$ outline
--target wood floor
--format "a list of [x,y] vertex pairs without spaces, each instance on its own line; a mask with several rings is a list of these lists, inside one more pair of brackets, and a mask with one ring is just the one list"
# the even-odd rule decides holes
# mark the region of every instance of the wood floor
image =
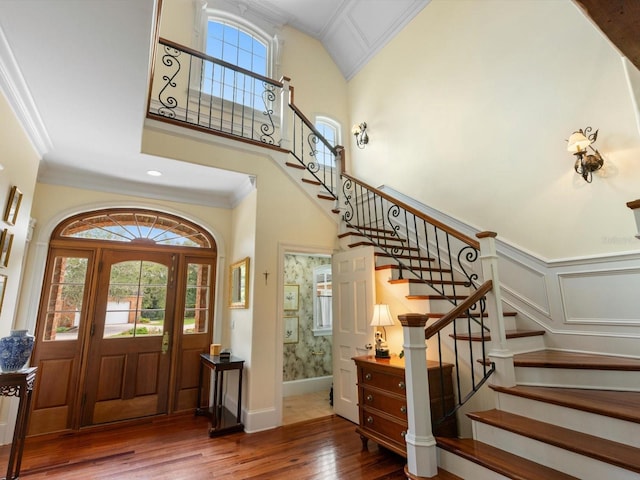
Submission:
[[[131,479],[160,480],[249,479],[342,480],[404,480],[405,459],[370,443],[367,451],[361,451],[362,446],[353,424],[337,416],[302,422],[255,434],[236,433],[212,439],[207,436],[208,423],[204,417],[184,416],[160,419],[138,425],[90,433],[85,432],[51,439],[33,438],[27,440],[20,479],[29,480],[61,479],[66,480],[127,480]],[[0,465],[6,465],[9,447],[5,446],[0,449]]]

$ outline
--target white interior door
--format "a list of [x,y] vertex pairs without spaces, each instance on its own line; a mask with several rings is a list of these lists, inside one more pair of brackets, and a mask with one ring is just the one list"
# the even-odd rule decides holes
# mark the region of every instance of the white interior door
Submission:
[[357,373],[352,357],[370,354],[373,337],[373,329],[370,325],[375,296],[374,258],[373,247],[361,247],[333,255],[332,263],[333,285],[333,364],[334,386],[334,412],[339,415],[355,423],[358,423],[357,386]]

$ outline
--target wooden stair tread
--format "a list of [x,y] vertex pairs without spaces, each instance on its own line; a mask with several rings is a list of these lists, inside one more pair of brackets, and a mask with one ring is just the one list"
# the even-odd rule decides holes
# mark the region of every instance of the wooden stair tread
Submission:
[[337,199],[329,194],[320,193],[316,196],[320,199],[333,201]]
[[298,163],[286,162],[285,165],[292,168],[304,170],[307,168],[303,165]]
[[319,186],[323,184],[319,181],[315,179],[302,178],[302,182],[310,184],[315,186]]
[[443,280],[437,279],[430,280],[424,279],[426,280],[414,279],[392,279],[387,281],[393,284],[408,283],[412,283],[423,284],[427,285],[431,283],[431,284],[446,285],[460,285],[464,286],[468,283],[464,281]]
[[468,413],[468,417],[475,421],[480,422],[526,437],[569,451],[632,471],[640,473],[640,449],[627,445],[540,421],[495,409],[482,412]]
[[428,294],[426,295],[408,295],[405,297],[409,300],[463,300],[468,297],[463,295],[449,296],[445,296],[437,294]]
[[[373,246],[377,248],[383,248],[394,249],[402,251],[409,251],[418,252],[418,248],[414,247],[408,247],[400,245],[396,245],[384,244],[378,245],[368,240],[364,240],[357,242],[347,245],[351,248],[361,246]],[[407,258],[416,258],[415,255]],[[396,256],[399,258],[401,256]]]
[[450,438],[436,437],[437,445],[441,448],[502,475],[517,480],[575,480],[578,478],[507,452],[482,442],[467,438]]
[[504,393],[530,399],[592,413],[635,423],[640,423],[640,392],[619,391],[587,389],[552,387],[524,386],[520,385],[513,387],[502,387],[494,385],[489,385],[493,390]]
[[[458,476],[444,470],[438,467],[438,473],[433,477],[429,477],[429,480],[465,480]],[[405,465],[404,472],[408,480],[422,480],[426,477],[418,477],[413,475],[409,473],[407,464]]]
[[[418,271],[429,271],[446,273],[450,273],[452,271],[449,269],[442,269],[435,267],[426,265],[420,267],[414,266],[410,268],[402,268],[403,271],[411,270]],[[399,265],[395,264],[391,264],[389,265],[385,265],[375,266],[375,270],[399,269]]]
[[514,355],[514,364],[518,367],[534,367],[557,368],[607,370],[630,371],[640,371],[640,359],[635,359],[602,355],[567,352],[550,350],[542,350],[540,351],[518,354]]
[[[522,338],[527,337],[540,336],[545,334],[545,330],[506,330],[505,333],[507,339]],[[458,340],[482,341],[482,336],[480,332],[475,332],[470,335],[466,333],[459,333],[454,337]],[[491,337],[489,332],[486,332],[484,336],[484,341],[490,341]],[[453,333],[449,336],[453,338]]]
[[[402,254],[404,255],[393,255],[386,252],[377,250],[378,251],[374,251],[374,256],[389,258],[405,259],[412,260],[416,260],[416,256],[412,255]],[[424,257],[420,256],[420,261],[425,262],[430,262],[436,260],[433,258]]]

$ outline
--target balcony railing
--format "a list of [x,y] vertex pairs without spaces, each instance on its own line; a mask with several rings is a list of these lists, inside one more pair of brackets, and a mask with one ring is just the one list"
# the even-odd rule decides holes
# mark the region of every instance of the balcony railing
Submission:
[[156,54],[148,105],[148,116],[206,131],[272,146],[281,146],[280,121],[283,84],[168,40],[160,38]]

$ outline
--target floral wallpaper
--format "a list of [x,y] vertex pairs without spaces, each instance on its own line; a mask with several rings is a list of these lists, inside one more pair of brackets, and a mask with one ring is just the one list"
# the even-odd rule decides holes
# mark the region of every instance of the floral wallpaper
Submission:
[[298,311],[288,310],[283,312],[284,317],[297,316],[299,326],[297,343],[284,343],[283,374],[283,380],[288,381],[332,375],[332,335],[315,336],[313,330],[313,303],[314,299],[313,284],[313,269],[319,266],[331,263],[331,257],[286,254],[284,260],[284,284],[290,284],[299,285]]

